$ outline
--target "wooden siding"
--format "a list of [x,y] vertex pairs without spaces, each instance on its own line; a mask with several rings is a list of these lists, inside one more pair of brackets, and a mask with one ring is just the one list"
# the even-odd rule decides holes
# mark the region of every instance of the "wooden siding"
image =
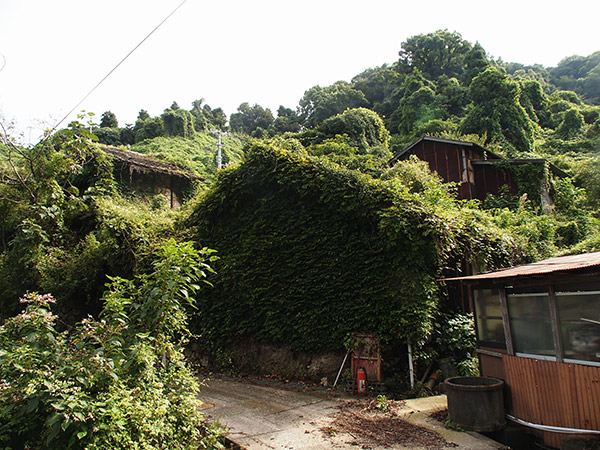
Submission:
[[[465,146],[458,143],[450,143],[431,140],[423,140],[412,149],[410,153],[427,162],[431,171],[435,172],[446,182],[458,183],[457,198],[462,199],[477,199],[484,200],[488,192],[497,196],[502,186],[507,185],[511,194],[517,194],[517,186],[510,172],[490,164],[477,164],[477,161],[483,161],[484,156],[481,152],[470,146]],[[408,154],[402,157],[407,158]]]
[[[472,176],[472,170],[468,167],[464,168],[464,162],[469,161],[478,157],[471,150],[459,145],[432,141],[423,141],[415,147],[412,153],[422,160],[428,162],[431,171],[436,172],[446,182],[451,182],[458,183],[458,199],[471,199],[471,184],[469,180]],[[465,158],[463,159],[462,154],[464,150]]]
[[474,166],[475,176],[475,183],[474,196],[483,201],[488,193],[496,196],[500,193],[502,186],[508,186],[508,194],[515,195],[518,193],[518,187],[514,178],[509,172],[493,165],[485,164],[477,164]]
[[[488,347],[479,346],[477,351],[482,375],[497,378],[504,380],[506,379],[502,357],[506,354],[506,350]],[[510,399],[505,395],[505,403],[507,405]]]
[[[600,367],[590,366],[571,363],[561,363],[513,356],[503,355],[505,379],[509,395],[507,411],[514,416],[525,421],[537,424],[581,429],[600,430]],[[566,434],[547,432],[539,433],[546,445],[559,448]]]

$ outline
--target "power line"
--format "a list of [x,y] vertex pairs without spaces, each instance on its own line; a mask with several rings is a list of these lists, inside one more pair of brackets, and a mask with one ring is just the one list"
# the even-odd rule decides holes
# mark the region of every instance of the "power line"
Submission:
[[76,110],[98,87],[127,59],[156,31],[179,9],[188,1],[184,0],[167,16],[145,37],[115,66],[70,110],[60,121],[56,123],[48,135],[52,134],[64,120]]

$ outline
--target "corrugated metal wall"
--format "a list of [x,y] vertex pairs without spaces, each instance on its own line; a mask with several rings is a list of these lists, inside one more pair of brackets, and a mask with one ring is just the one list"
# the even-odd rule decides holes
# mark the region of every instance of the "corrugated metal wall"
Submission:
[[[505,377],[510,399],[506,409],[517,418],[537,424],[592,430],[600,430],[600,367],[550,361],[503,355]],[[559,448],[566,434],[543,432],[542,436],[546,445]]]

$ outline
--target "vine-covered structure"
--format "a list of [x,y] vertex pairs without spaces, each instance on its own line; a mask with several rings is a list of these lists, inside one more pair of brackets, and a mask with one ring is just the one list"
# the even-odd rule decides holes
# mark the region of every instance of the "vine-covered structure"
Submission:
[[103,146],[102,150],[113,157],[113,174],[116,181],[134,191],[164,195],[167,199],[170,208],[179,208],[183,202],[186,196],[190,196],[193,191],[193,182],[202,180],[196,175],[173,165],[158,161],[133,151],[125,151],[115,147]]
[[549,179],[549,172],[555,176],[563,177],[568,175],[556,166],[543,159],[506,159],[475,143],[445,139],[423,135],[399,153],[389,162],[392,165],[413,155],[427,162],[431,170],[436,172],[445,181],[457,184],[457,198],[466,200],[477,199],[484,201],[488,195],[498,196],[503,194],[518,195],[528,194],[529,199],[543,208],[552,205]]
[[[203,292],[194,321],[195,332],[209,348],[199,349],[239,367],[232,351],[258,343],[289,349],[296,353],[335,352],[342,355],[349,336],[353,333],[376,335],[395,358],[405,350],[407,341],[419,348],[430,333],[441,294],[439,280],[443,269],[461,257],[467,250],[503,258],[512,253],[511,241],[476,226],[451,205],[439,210],[395,180],[379,180],[308,154],[296,140],[254,142],[242,164],[221,171],[214,185],[199,199],[184,224],[189,237],[204,246],[217,249],[219,260],[213,265],[218,275],[213,279],[214,287]],[[473,229],[477,229],[476,238],[471,238]]]

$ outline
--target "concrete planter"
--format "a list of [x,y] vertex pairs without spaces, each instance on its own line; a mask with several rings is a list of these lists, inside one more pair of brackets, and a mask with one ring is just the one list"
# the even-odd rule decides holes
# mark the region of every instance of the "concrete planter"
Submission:
[[469,431],[486,432],[500,430],[506,426],[503,393],[504,382],[499,379],[488,377],[454,377],[445,380],[446,391],[448,402],[448,416],[451,421]]

